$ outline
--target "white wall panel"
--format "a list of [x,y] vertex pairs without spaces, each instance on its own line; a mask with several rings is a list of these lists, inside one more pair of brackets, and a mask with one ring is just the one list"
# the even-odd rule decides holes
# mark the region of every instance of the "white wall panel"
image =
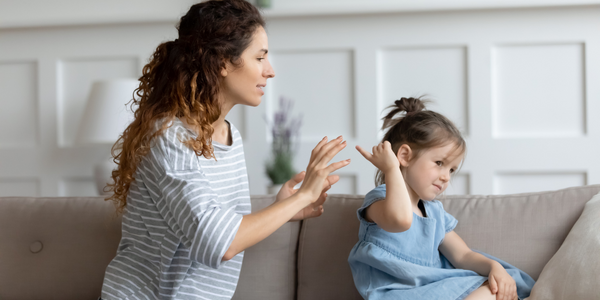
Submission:
[[37,142],[37,127],[38,123],[37,102],[37,64],[34,62],[0,62],[0,147],[4,148],[9,147],[33,147]]
[[357,193],[356,189],[357,183],[356,176],[349,174],[337,174],[340,176],[340,180],[335,184],[332,187],[327,193],[330,194],[355,194]]
[[98,194],[95,183],[94,179],[85,177],[83,178],[67,178],[62,180],[60,184],[59,195],[66,197],[77,197],[94,196],[98,196]]
[[469,180],[470,178],[469,174],[459,173],[459,174],[452,176],[451,180],[444,194],[451,195],[470,195],[470,184]]
[[585,132],[585,101],[584,50],[582,42],[571,44],[555,44],[500,46],[495,48],[493,57],[494,79],[493,85],[494,117],[494,134],[498,137],[547,137],[582,136]]
[[535,192],[560,189],[575,186],[581,186],[586,184],[586,173],[568,172],[560,172],[554,173],[550,172],[548,173],[508,173],[496,175],[494,179],[494,194],[505,194],[522,193]]
[[247,135],[246,134],[246,119],[245,115],[246,111],[246,107],[245,107],[241,105],[237,105],[232,108],[232,109],[227,115],[227,120],[233,124],[237,128],[241,135],[243,139],[245,139]]
[[59,85],[58,108],[59,144],[62,146],[69,146],[73,145],[89,93],[92,83],[97,80],[101,80],[123,78],[138,78],[138,61],[137,57],[125,58],[93,58],[70,60],[64,60],[59,62],[58,70],[59,76],[57,81]]
[[379,61],[380,77],[379,84],[380,91],[379,112],[395,102],[394,101],[403,97],[415,97],[423,95],[434,101],[428,108],[443,114],[455,123],[464,134],[468,132],[467,100],[466,47],[415,47],[401,49],[388,49],[381,51]]
[[0,181],[0,197],[8,196],[27,197],[33,197],[40,196],[39,187],[39,182],[37,179],[27,178],[24,179],[20,178],[2,178]]
[[306,51],[275,51],[271,54],[271,60],[276,76],[268,84],[273,86],[269,90],[267,111],[272,112],[278,108],[278,99],[282,96],[295,100],[294,113],[304,115],[301,131],[303,140],[319,140],[326,135],[334,138],[341,134],[346,138],[354,137],[355,132],[354,91],[353,52],[349,50],[310,50]]

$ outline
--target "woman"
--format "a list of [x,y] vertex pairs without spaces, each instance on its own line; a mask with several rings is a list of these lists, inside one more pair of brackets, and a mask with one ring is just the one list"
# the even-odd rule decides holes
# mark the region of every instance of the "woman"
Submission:
[[[268,45],[263,20],[256,8],[242,0],[222,0],[195,4],[180,21],[178,39],[159,45],[148,64],[144,68],[137,93],[135,118],[112,149],[119,168],[113,172],[112,198],[123,213],[122,237],[116,256],[107,268],[102,291],[102,299],[231,299],[238,281],[244,250],[267,237],[287,221],[319,216],[326,197],[325,191],[340,179],[330,173],[349,164],[349,160],[327,164],[346,144],[340,137],[328,142],[325,137],[313,150],[307,170],[297,175],[282,187],[273,205],[251,214],[247,177],[242,142],[238,130],[224,118],[234,105],[259,106],[267,79],[275,76],[268,59]],[[292,188],[302,180],[302,185],[297,191]]]

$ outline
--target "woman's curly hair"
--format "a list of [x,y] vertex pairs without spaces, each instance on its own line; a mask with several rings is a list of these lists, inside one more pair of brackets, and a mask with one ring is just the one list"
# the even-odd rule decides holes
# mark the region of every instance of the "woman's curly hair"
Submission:
[[[212,146],[213,123],[219,118],[221,111],[218,96],[220,91],[221,71],[229,63],[238,68],[242,63],[240,56],[249,45],[256,30],[266,24],[255,6],[243,0],[213,0],[193,5],[180,20],[177,39],[160,44],[152,55],[148,64],[144,66],[139,86],[134,92],[130,106],[134,113],[134,120],[126,129],[113,146],[111,151],[114,162],[119,166],[112,173],[113,183],[107,186],[108,191],[113,191],[112,195],[105,199],[114,201],[118,212],[122,212],[126,206],[130,186],[135,177],[137,166],[150,149],[152,140],[163,133],[174,118],[182,119],[198,131],[199,135],[183,142],[199,156],[214,157]],[[157,131],[156,127],[161,120],[163,124]]]

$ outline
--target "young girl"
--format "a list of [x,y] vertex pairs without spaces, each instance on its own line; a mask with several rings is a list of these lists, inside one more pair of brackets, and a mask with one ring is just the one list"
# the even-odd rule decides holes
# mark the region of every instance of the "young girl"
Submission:
[[[341,137],[328,142],[325,137],[313,150],[307,170],[286,183],[277,196],[275,204],[251,214],[248,180],[241,137],[235,126],[224,119],[234,105],[259,106],[267,80],[275,75],[268,58],[268,43],[262,17],[254,6],[243,0],[212,0],[193,5],[178,26],[178,39],[161,43],[144,69],[137,92],[135,119],[127,128],[114,147],[118,169],[113,172],[112,198],[122,212],[122,238],[115,257],[107,267],[102,288],[102,299],[229,299],[233,296],[241,270],[244,250],[264,239],[288,221],[321,216],[326,190],[340,178],[328,174],[349,164],[349,160],[328,164],[333,156],[346,146]],[[302,184],[299,190],[292,189],[301,180]]]
[[[396,101],[391,112],[384,119],[383,129],[389,128],[382,142],[373,148],[372,154],[357,146],[357,150],[378,169],[376,180],[377,187],[368,193],[361,208],[357,212],[360,221],[359,240],[350,253],[349,262],[357,289],[365,299],[495,299],[510,300],[528,297],[534,282],[527,274],[499,260],[481,253],[473,252],[453,230],[458,221],[445,211],[441,203],[435,200],[447,187],[451,177],[461,164],[466,148],[465,141],[453,123],[438,113],[426,110],[422,100],[413,98],[403,98]],[[393,118],[401,112],[406,112],[402,118]]]

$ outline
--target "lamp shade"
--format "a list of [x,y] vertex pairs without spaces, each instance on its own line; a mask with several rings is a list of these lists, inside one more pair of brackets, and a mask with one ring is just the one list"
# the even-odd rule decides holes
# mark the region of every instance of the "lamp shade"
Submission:
[[133,114],[126,105],[133,97],[133,91],[138,87],[139,83],[136,79],[120,79],[116,80],[97,81],[93,83],[76,138],[76,144],[111,144],[115,143],[120,135],[133,119]]

